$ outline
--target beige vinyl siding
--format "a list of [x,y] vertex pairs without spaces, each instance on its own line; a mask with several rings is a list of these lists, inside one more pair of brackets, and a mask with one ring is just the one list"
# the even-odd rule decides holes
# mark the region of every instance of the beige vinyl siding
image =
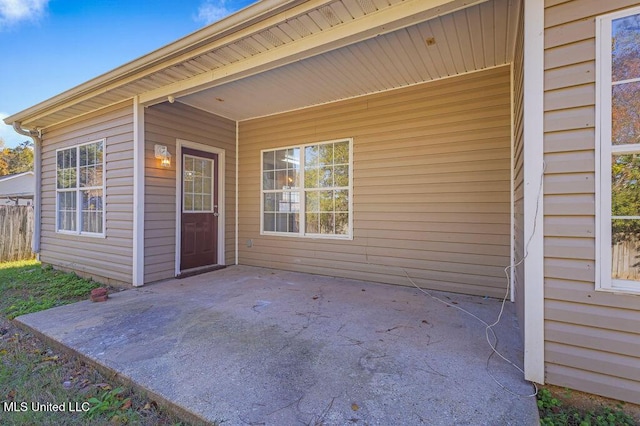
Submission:
[[[176,182],[176,140],[180,139],[218,148],[225,150],[225,190],[226,194],[225,205],[225,264],[234,264],[235,257],[235,122],[177,102],[173,104],[166,103],[147,108],[145,114],[145,283],[175,277]],[[171,169],[160,168],[159,160],[154,157],[154,144],[166,145],[172,155]]]
[[524,264],[522,260],[525,255],[524,220],[524,158],[523,154],[524,120],[524,8],[522,8],[520,14],[516,36],[516,43],[512,67],[513,113],[513,181],[514,245],[515,270],[511,271],[513,275],[514,295],[521,335],[524,339],[524,309],[525,305],[524,284]]
[[[133,107],[131,102],[125,102],[100,111],[48,129],[44,132],[42,154],[42,214],[41,259],[43,263],[74,271],[83,276],[91,277],[97,281],[117,285],[130,284],[132,280],[133,180]],[[105,138],[105,153],[106,175],[105,186],[106,234],[104,238],[88,236],[56,233],[56,150],[100,139]]]
[[595,140],[595,16],[640,3],[636,1],[615,1],[575,0],[566,2],[547,2],[545,12],[545,130],[544,147],[546,167],[544,180],[545,286],[545,361],[547,382],[613,398],[640,403],[640,297],[595,292]]
[[[411,286],[405,272],[420,286],[456,292],[502,297],[507,289],[504,268],[510,263],[510,68],[507,66],[293,112],[241,122],[239,126],[239,263]],[[353,137],[353,241],[260,235],[260,150],[342,138]]]

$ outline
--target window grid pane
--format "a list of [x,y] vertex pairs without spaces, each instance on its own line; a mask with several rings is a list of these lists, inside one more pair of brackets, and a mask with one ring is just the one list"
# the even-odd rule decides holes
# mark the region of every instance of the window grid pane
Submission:
[[76,231],[76,218],[77,214],[76,201],[76,192],[73,191],[58,192],[58,229],[65,231]]
[[[315,144],[299,147],[266,151],[262,152],[263,232],[291,233],[315,235],[332,235],[345,236],[349,234],[349,185],[350,141],[342,141]],[[304,211],[305,229],[300,229],[300,215]],[[303,172],[299,169],[301,160],[304,168]],[[304,199],[301,205],[301,195]]]
[[611,277],[614,279],[640,281],[640,220],[636,219],[613,219],[611,224],[612,232],[612,239],[611,243],[612,251],[612,266]]
[[305,188],[306,226],[305,233],[310,234],[333,235],[347,235],[349,231],[349,143],[345,141],[307,146],[305,150]]
[[209,212],[213,211],[213,178],[214,160],[195,157],[185,155],[183,162],[183,211],[188,212]]
[[609,222],[611,233],[610,247],[611,265],[610,277],[617,280],[640,281],[640,196],[639,192],[640,168],[640,80],[640,26],[640,13],[611,20],[611,42],[606,48],[611,50],[611,71],[609,84],[611,84],[610,99],[611,116],[607,118],[611,125],[610,139],[606,143],[611,147],[624,146],[624,153],[609,153],[609,147],[605,151],[605,158],[610,155],[611,175],[610,173],[611,210],[608,214],[608,219],[603,219],[603,227]]
[[640,44],[637,42],[640,37],[640,14],[637,14],[616,19],[612,21],[612,80],[614,82],[632,79],[640,77]]
[[85,190],[81,191],[82,201],[82,232],[98,233],[102,233],[103,215],[103,194],[101,189],[99,190]]
[[613,86],[611,103],[612,111],[612,130],[611,141],[613,145],[634,144],[640,143],[640,82],[630,82]]
[[263,232],[300,233],[300,194],[299,190],[300,172],[300,148],[283,149],[263,152]]
[[[57,213],[58,217],[57,230],[81,233],[95,233],[100,234],[104,233],[103,160],[103,140],[57,151],[56,158],[56,169],[58,194],[57,199]],[[80,202],[80,207],[76,204]]]

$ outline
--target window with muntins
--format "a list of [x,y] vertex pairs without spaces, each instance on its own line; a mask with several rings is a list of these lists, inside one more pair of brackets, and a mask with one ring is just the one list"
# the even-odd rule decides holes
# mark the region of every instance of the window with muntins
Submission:
[[352,169],[351,157],[352,139],[337,140],[262,151],[261,233],[288,236],[304,236],[318,238],[352,238]]
[[597,288],[604,290],[640,293],[640,8],[634,8],[599,17],[596,21],[597,29],[597,47],[598,85],[596,105],[599,117],[597,123],[598,177],[597,202]]
[[56,150],[56,174],[57,178],[56,189],[56,232],[104,236],[104,140],[97,141],[62,149]]
[[213,160],[205,158],[201,158],[189,155],[184,155],[183,160],[183,172],[184,176],[183,185],[183,212],[199,213],[206,212],[214,212],[213,201],[213,186],[214,164]]

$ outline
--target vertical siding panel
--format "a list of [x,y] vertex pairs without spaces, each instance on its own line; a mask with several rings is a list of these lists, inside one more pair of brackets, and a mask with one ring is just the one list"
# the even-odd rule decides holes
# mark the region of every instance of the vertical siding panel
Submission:
[[595,243],[594,228],[596,208],[594,200],[595,144],[595,16],[639,4],[639,1],[619,0],[604,2],[593,0],[577,0],[558,4],[548,1],[545,11],[545,158],[547,165],[545,176],[545,234],[545,362],[547,382],[613,398],[640,403],[640,377],[637,372],[640,361],[640,297],[595,292]]
[[[502,297],[507,287],[503,269],[510,261],[510,70],[508,66],[407,88],[240,123],[239,206],[239,259],[242,264],[271,267],[404,285],[411,285],[404,272],[408,273],[417,284],[429,288],[474,294]],[[354,241],[266,236],[260,235],[260,150],[353,136],[354,141],[353,162]]]
[[[131,161],[133,154],[133,108],[131,102],[126,102],[48,129],[43,137],[42,160],[42,225],[41,258],[42,262],[62,268],[75,271],[80,275],[93,278],[97,281],[117,285],[130,284],[132,275],[132,237],[133,189],[131,184],[133,177],[133,169]],[[61,234],[55,232],[56,200],[56,150],[100,139],[106,139],[105,147],[106,187],[105,186],[106,236],[102,238]]]
[[[175,277],[175,250],[176,160],[176,139],[181,139],[225,150],[225,258],[226,264],[235,263],[235,122],[176,102],[173,104],[165,103],[148,108],[145,113],[145,207],[146,211],[145,224],[145,283]],[[154,156],[154,144],[166,145],[173,156],[171,167],[167,169],[161,168]]]

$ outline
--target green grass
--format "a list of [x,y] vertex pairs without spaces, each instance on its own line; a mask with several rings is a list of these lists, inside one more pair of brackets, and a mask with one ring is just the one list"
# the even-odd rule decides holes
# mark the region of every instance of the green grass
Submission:
[[[117,381],[104,376],[92,367],[72,356],[54,350],[32,335],[16,327],[10,320],[17,316],[87,299],[92,289],[98,287],[98,283],[80,278],[76,275],[41,267],[37,261],[31,260],[0,264],[0,424],[5,425],[94,425],[117,424],[148,425],[181,425],[180,419],[159,408],[155,402],[127,387],[119,387]],[[66,406],[66,412],[34,411],[30,408],[32,403],[41,405],[53,404]],[[5,411],[4,403],[27,403],[27,411]],[[85,407],[87,411],[70,412],[68,407]]]
[[54,270],[50,268],[42,268],[38,262],[34,260],[10,262],[0,264],[0,312],[9,319],[22,315],[86,299],[91,290],[100,285],[92,281],[80,278],[76,275]]
[[[537,398],[537,403],[539,411],[541,425],[546,426],[636,426],[637,424],[633,417],[623,411],[624,405],[619,405],[614,408],[603,406],[597,407],[593,409],[580,409],[563,403],[562,398],[553,395],[550,390],[544,388],[539,390]],[[565,391],[570,393],[570,389]]]

